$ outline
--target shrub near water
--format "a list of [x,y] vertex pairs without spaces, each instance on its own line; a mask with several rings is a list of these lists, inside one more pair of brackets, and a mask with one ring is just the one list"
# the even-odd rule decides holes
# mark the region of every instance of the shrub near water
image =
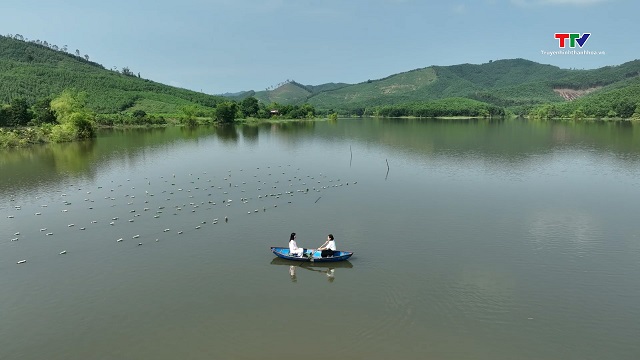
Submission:
[[35,144],[42,144],[48,142],[52,132],[53,126],[48,124],[46,124],[39,127],[29,127],[14,129],[4,129],[0,128],[0,148],[17,147]]
[[51,139],[56,142],[66,142],[81,139],[91,138],[96,136],[94,115],[86,107],[86,94],[76,92],[69,90],[65,90],[60,96],[51,101],[51,108],[56,115],[59,125],[54,126],[51,133]]

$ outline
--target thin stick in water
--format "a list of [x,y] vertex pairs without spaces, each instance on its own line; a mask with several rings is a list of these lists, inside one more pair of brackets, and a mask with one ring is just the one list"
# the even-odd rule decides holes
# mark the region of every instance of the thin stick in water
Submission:
[[387,168],[387,172],[385,178],[385,180],[387,180],[389,171],[390,170],[389,166],[388,159],[384,159],[386,160]]
[[350,166],[351,168],[352,160],[352,155],[353,157],[351,145],[350,146]]

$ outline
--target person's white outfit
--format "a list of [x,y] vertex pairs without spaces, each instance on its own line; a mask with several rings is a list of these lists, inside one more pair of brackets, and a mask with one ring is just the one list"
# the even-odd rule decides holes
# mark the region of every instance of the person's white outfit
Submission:
[[296,241],[294,240],[290,240],[289,243],[290,254],[293,256],[302,256],[304,249],[298,247]]
[[338,250],[336,248],[335,242],[334,240],[330,240],[327,245],[326,248],[334,251]]

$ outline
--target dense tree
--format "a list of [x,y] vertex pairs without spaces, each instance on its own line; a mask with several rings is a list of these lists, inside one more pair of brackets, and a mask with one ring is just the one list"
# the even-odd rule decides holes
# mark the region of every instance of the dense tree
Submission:
[[231,123],[235,120],[235,116],[238,109],[237,103],[229,101],[225,101],[217,105],[215,113],[216,118],[218,122],[225,123]]
[[478,117],[505,116],[505,109],[489,104],[465,98],[449,98],[429,102],[413,103],[399,105],[378,107],[373,110],[380,116],[389,117],[402,117],[406,116],[423,117],[448,117],[457,116]]
[[242,114],[245,116],[243,117],[249,117],[257,115],[259,109],[258,100],[254,97],[248,97],[243,100],[242,101],[240,106]]
[[45,98],[37,101],[32,107],[33,115],[32,124],[39,125],[47,123],[56,123],[56,118],[55,113],[51,110],[50,103],[51,100],[49,98]]
[[546,104],[535,107],[529,111],[529,115],[536,118],[551,118],[555,117],[564,118],[620,118],[627,119],[632,118],[640,103],[640,77],[633,77],[617,85],[610,88],[605,88],[569,102],[562,102],[551,104]]
[[143,118],[147,116],[146,112],[143,110],[142,110],[138,109],[140,110],[135,110],[132,114],[133,117],[136,118]]
[[58,142],[71,141],[77,139],[81,139],[95,137],[95,128],[94,115],[86,108],[86,93],[69,90],[64,90],[60,96],[51,101],[51,108],[56,115],[59,125],[56,125],[52,131],[52,138]]
[[31,116],[29,113],[29,107],[27,101],[23,98],[16,98],[11,101],[9,109],[9,113],[10,119],[9,126],[25,126],[31,120]]
[[0,105],[0,128],[10,126],[10,120],[9,107],[7,106]]

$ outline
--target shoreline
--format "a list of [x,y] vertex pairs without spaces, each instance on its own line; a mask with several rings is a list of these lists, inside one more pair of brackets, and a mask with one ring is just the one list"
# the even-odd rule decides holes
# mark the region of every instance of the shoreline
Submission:
[[[36,145],[40,145],[56,143],[50,139],[51,129],[50,125],[42,125],[13,128],[0,128],[0,149],[21,148]],[[640,119],[606,118],[583,118],[579,119],[565,118],[538,119],[527,116],[521,117],[516,116],[494,117],[485,117],[479,116],[473,117],[461,116],[439,117],[417,117],[411,116],[395,117],[373,116],[362,116],[358,117],[344,117],[341,119],[364,119],[368,118],[393,119],[428,119],[449,120],[453,121],[460,120],[492,120],[509,118],[514,119],[520,119],[528,121],[557,121],[596,122],[621,122],[638,123]],[[309,119],[292,119],[276,118],[262,119],[252,118],[235,120],[232,124],[226,124],[215,122],[194,125],[194,127],[207,126],[244,125],[254,126],[266,123],[271,124],[316,121],[332,121],[327,117],[317,117]],[[101,129],[137,129],[177,127],[188,127],[189,125],[183,124],[173,118],[172,120],[161,124],[124,124],[112,125],[96,124],[96,128]]]

